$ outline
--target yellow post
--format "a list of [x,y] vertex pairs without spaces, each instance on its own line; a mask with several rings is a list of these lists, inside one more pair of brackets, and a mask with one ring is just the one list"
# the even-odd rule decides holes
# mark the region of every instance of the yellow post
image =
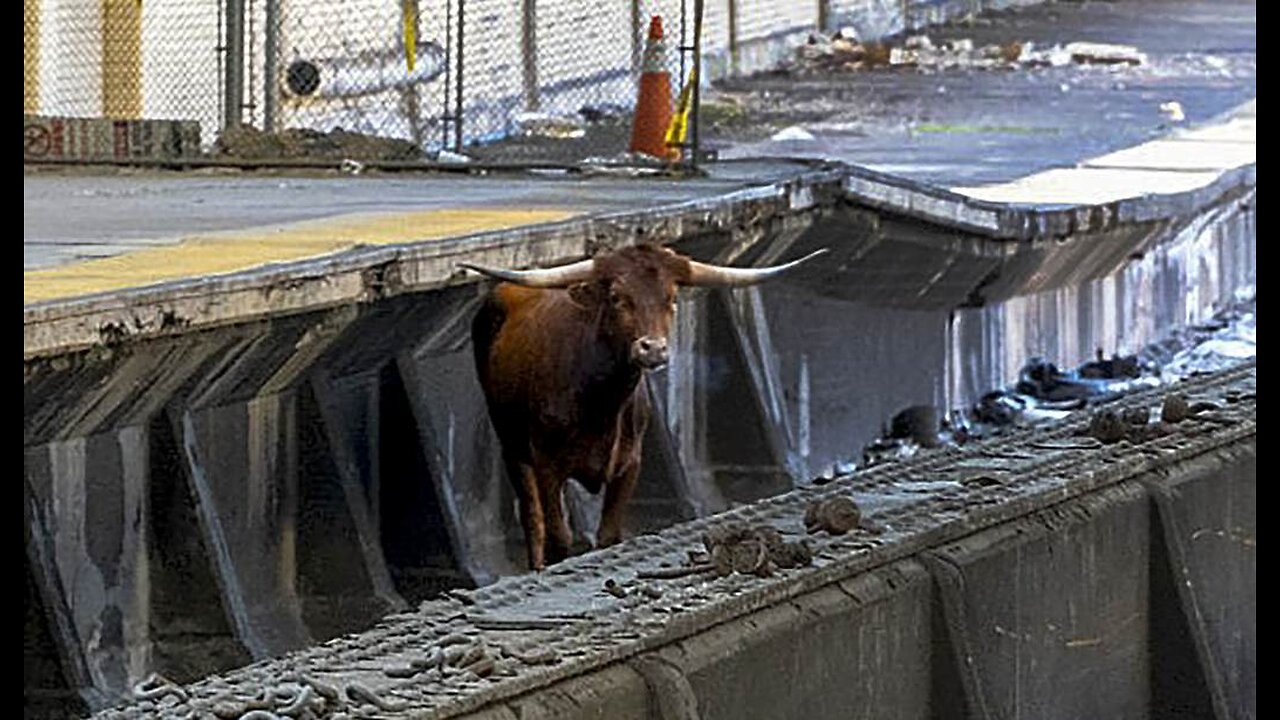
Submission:
[[102,0],[102,46],[103,112],[106,117],[121,119],[140,119],[142,112],[141,52],[142,47],[142,0]]
[[24,114],[35,114],[39,112],[40,20],[40,0],[24,0]]
[[687,142],[692,104],[693,92],[697,82],[697,70],[696,65],[690,72],[678,100],[677,107],[665,137],[665,142],[672,155],[677,158],[682,154],[683,147]]
[[416,43],[418,16],[416,0],[402,0],[403,41],[406,54],[407,72],[413,73],[416,63]]

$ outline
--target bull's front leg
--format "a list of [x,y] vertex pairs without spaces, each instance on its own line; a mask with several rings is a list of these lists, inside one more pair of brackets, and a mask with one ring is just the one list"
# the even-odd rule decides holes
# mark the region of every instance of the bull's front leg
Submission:
[[605,547],[621,542],[626,508],[630,500],[637,482],[640,469],[639,457],[635,457],[623,467],[619,473],[608,481],[605,488],[605,496],[598,536],[598,547]]
[[541,481],[541,501],[546,523],[546,559],[549,564],[554,564],[570,557],[572,544],[572,534],[568,525],[564,510],[564,488],[565,482],[560,476],[547,473],[540,473]]
[[532,467],[522,463],[512,463],[511,472],[517,485],[521,521],[526,540],[526,546],[530,568],[540,572],[545,566],[545,550],[546,534],[545,521],[537,477]]

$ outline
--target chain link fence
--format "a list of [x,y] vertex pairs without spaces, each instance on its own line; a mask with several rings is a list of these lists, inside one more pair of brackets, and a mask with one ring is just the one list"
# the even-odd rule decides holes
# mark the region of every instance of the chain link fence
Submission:
[[[24,0],[24,111],[28,117],[179,120],[198,126],[200,157],[250,161],[290,160],[540,164],[577,164],[588,158],[616,159],[627,151],[650,18],[661,17],[674,104],[693,68],[696,0],[247,0]],[[702,54],[718,76],[734,70],[742,47],[733,36],[766,35],[780,21],[792,33],[814,27],[814,8],[793,9],[793,3],[731,1],[706,4]]]

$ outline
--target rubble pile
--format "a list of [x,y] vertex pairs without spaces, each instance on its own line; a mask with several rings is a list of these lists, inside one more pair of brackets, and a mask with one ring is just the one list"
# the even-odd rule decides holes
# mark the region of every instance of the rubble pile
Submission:
[[1032,43],[1014,40],[1003,43],[978,46],[971,39],[965,38],[935,42],[926,34],[907,36],[899,45],[886,42],[860,42],[851,30],[841,30],[830,36],[815,32],[798,48],[791,70],[801,75],[860,71],[886,67],[915,68],[924,71],[936,71],[956,69],[1006,69],[1020,67],[1057,67],[1069,65],[1139,65],[1147,63],[1146,55],[1133,46],[1085,42],[1078,42],[1041,48]]
[[706,553],[694,553],[698,556],[690,558],[697,564],[709,564],[717,575],[722,577],[735,573],[756,575],[762,577],[771,576],[776,570],[807,566],[812,562],[813,552],[805,541],[785,542],[779,530],[767,524],[751,525],[735,522],[731,522],[710,528],[702,537]]
[[292,128],[277,132],[264,132],[248,124],[225,130],[215,143],[214,154],[218,156],[256,160],[301,158],[363,161],[367,162],[415,160],[422,158],[422,150],[410,141],[349,131],[339,127],[327,132],[303,128]]

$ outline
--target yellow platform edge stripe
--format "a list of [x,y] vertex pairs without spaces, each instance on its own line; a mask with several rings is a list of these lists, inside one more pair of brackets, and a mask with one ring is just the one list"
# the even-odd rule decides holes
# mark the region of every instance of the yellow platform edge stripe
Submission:
[[319,257],[362,245],[385,245],[462,236],[469,234],[562,221],[579,213],[571,209],[475,208],[345,215],[278,226],[263,227],[187,237],[174,244],[135,250],[117,255],[24,272],[24,304],[134,288],[170,281],[247,270],[269,264]]

